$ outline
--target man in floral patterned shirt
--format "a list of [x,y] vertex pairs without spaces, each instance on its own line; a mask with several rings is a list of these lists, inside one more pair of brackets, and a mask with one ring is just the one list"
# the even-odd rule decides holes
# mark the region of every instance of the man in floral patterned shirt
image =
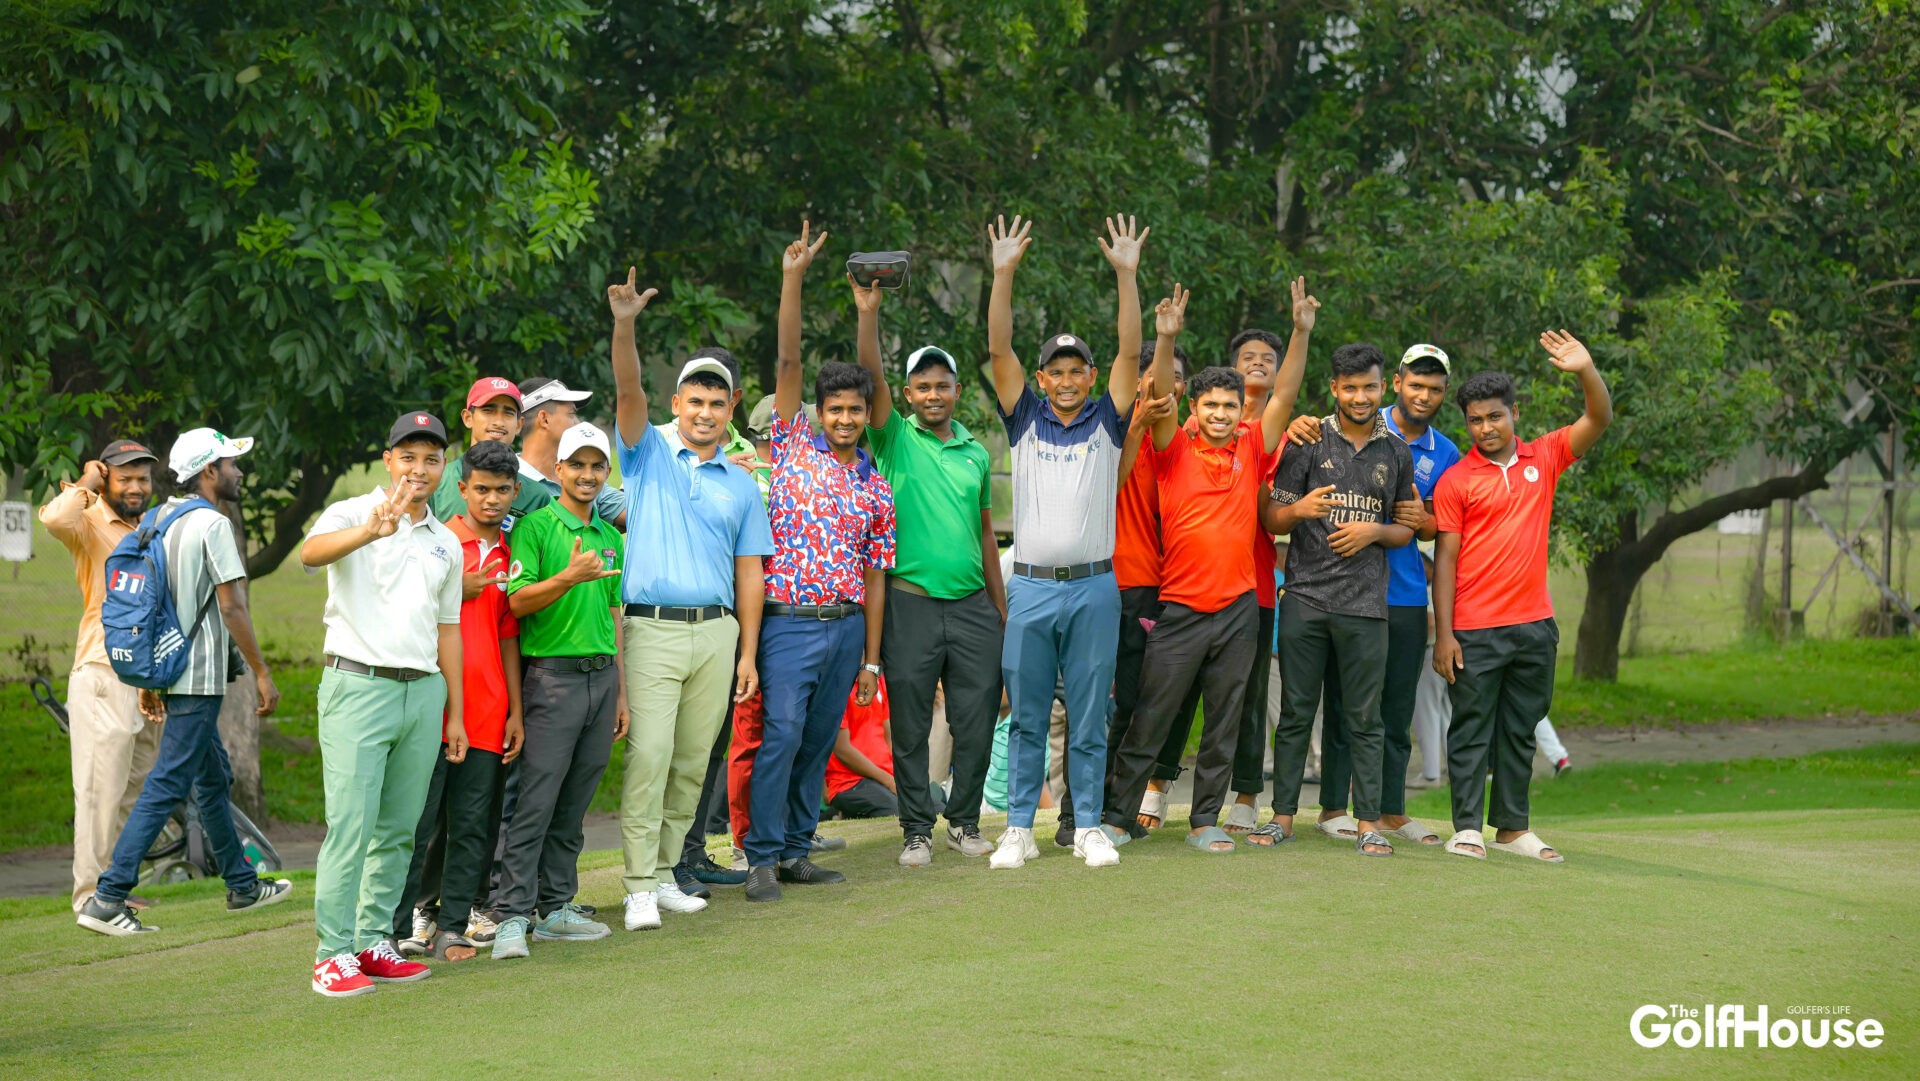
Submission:
[[762,741],[752,765],[749,827],[745,840],[749,869],[746,891],[749,901],[778,900],[781,883],[843,883],[844,875],[815,865],[809,858],[821,804],[824,776],[851,687],[861,705],[871,702],[878,679],[885,573],[894,562],[895,512],[891,488],[858,445],[865,432],[874,383],[866,369],[843,363],[824,363],[814,383],[821,432],[815,433],[802,408],[801,293],[804,274],[827,235],[810,242],[810,225],[783,253],[772,455],[774,466],[768,505],[775,550],[766,567],[766,597],[759,655],[765,714]]

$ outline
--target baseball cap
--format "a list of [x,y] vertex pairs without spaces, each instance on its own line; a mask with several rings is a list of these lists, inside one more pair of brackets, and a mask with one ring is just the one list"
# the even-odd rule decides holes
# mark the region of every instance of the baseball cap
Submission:
[[564,431],[559,438],[556,454],[556,461],[565,461],[571,458],[574,452],[583,447],[592,447],[598,449],[611,463],[612,457],[610,443],[604,432],[599,428],[591,424],[583,422],[574,425]]
[[917,349],[908,356],[905,363],[905,373],[910,376],[925,362],[934,361],[944,364],[957,375],[959,368],[953,357],[939,346],[927,345]]
[[99,452],[98,459],[104,464],[110,466],[124,465],[139,461],[155,461],[158,457],[145,445],[129,439],[119,439],[109,443]]
[[399,416],[390,430],[387,443],[389,449],[407,439],[419,436],[426,436],[436,441],[444,448],[449,443],[443,422],[428,412],[410,411]]
[[1089,361],[1093,360],[1091,351],[1085,342],[1071,333],[1062,333],[1049,338],[1041,351],[1039,363],[1042,368],[1056,355],[1063,352],[1071,352]]
[[183,483],[189,481],[217,459],[237,457],[250,451],[255,441],[250,437],[230,438],[211,428],[202,427],[189,430],[180,434],[170,450],[169,465],[178,480]]
[[522,409],[528,411],[553,401],[581,402],[591,397],[593,392],[572,390],[558,379],[537,377],[523,381],[519,386]]
[[[767,394],[760,399],[752,410],[747,423],[749,431],[758,439],[771,439],[771,427],[775,406],[775,395]],[[817,409],[811,404],[803,403],[803,410],[811,425],[818,427]]]
[[1450,362],[1447,354],[1437,346],[1423,343],[1411,346],[1404,352],[1400,362],[1402,366],[1422,358],[1431,358],[1437,361],[1445,372],[1450,373]]
[[482,405],[498,397],[508,397],[519,407],[523,401],[522,391],[512,382],[502,377],[483,377],[475,381],[466,397],[466,407],[471,408]]
[[687,362],[681,371],[675,385],[683,384],[694,374],[704,372],[714,374],[722,380],[729,392],[735,389],[732,373],[724,363],[714,357],[697,357]]

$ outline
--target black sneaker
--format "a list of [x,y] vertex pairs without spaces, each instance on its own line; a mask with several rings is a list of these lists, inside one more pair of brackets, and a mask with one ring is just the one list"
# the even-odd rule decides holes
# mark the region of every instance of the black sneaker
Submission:
[[274,880],[260,879],[251,894],[228,890],[226,905],[228,912],[238,912],[268,906],[287,899],[292,889],[292,881],[283,879]]
[[828,837],[815,832],[811,839],[811,851],[817,853],[844,850],[849,845],[845,838]]
[[133,910],[123,903],[106,901],[93,895],[85,903],[77,915],[77,925],[104,935],[126,937],[155,932],[159,928],[143,926]]
[[707,899],[711,897],[711,891],[706,884],[694,876],[688,864],[682,862],[673,868],[675,883],[682,893],[688,897]]
[[773,866],[752,867],[748,873],[745,892],[747,900],[751,902],[768,902],[781,900],[782,891],[778,883],[780,875]]
[[[745,870],[721,867],[703,852],[699,856],[683,865],[695,880],[709,886],[739,886],[746,882],[748,874]],[[683,883],[683,892],[687,892]]]
[[1069,817],[1061,821],[1057,827],[1053,842],[1057,847],[1069,849],[1074,847],[1076,840],[1076,828]]
[[842,873],[819,866],[805,856],[781,861],[778,865],[778,881],[801,884],[830,884],[843,883],[847,880]]

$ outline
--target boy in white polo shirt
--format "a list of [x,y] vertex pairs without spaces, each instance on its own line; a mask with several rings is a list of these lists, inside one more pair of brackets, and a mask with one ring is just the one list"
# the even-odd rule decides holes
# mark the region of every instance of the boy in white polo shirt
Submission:
[[461,542],[433,516],[427,504],[444,471],[447,437],[441,421],[426,412],[409,412],[396,419],[383,460],[391,479],[387,488],[328,506],[301,547],[302,564],[310,570],[328,566],[325,655],[318,705],[328,829],[317,860],[315,895],[317,950],[312,989],[331,998],[373,991],[373,981],[406,982],[427,977],[426,966],[400,958],[390,938],[392,916],[404,891],[414,840],[443,733],[449,762],[465,759],[459,621],[462,598]]

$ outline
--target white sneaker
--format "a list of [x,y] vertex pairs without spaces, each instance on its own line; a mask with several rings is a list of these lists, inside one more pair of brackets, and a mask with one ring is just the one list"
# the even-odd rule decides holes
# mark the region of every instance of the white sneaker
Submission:
[[708,900],[687,895],[673,882],[665,882],[656,888],[653,895],[657,908],[674,913],[691,913],[698,912],[708,907]]
[[1087,867],[1099,867],[1114,866],[1119,863],[1120,857],[1110,837],[1099,827],[1076,829],[1074,855],[1083,858]]
[[655,893],[651,891],[645,891],[625,894],[625,915],[624,926],[629,931],[660,928],[661,924]]
[[1029,859],[1036,859],[1040,854],[1031,829],[1019,827],[1009,827],[1002,836],[997,847],[989,861],[990,869],[1018,869]]

